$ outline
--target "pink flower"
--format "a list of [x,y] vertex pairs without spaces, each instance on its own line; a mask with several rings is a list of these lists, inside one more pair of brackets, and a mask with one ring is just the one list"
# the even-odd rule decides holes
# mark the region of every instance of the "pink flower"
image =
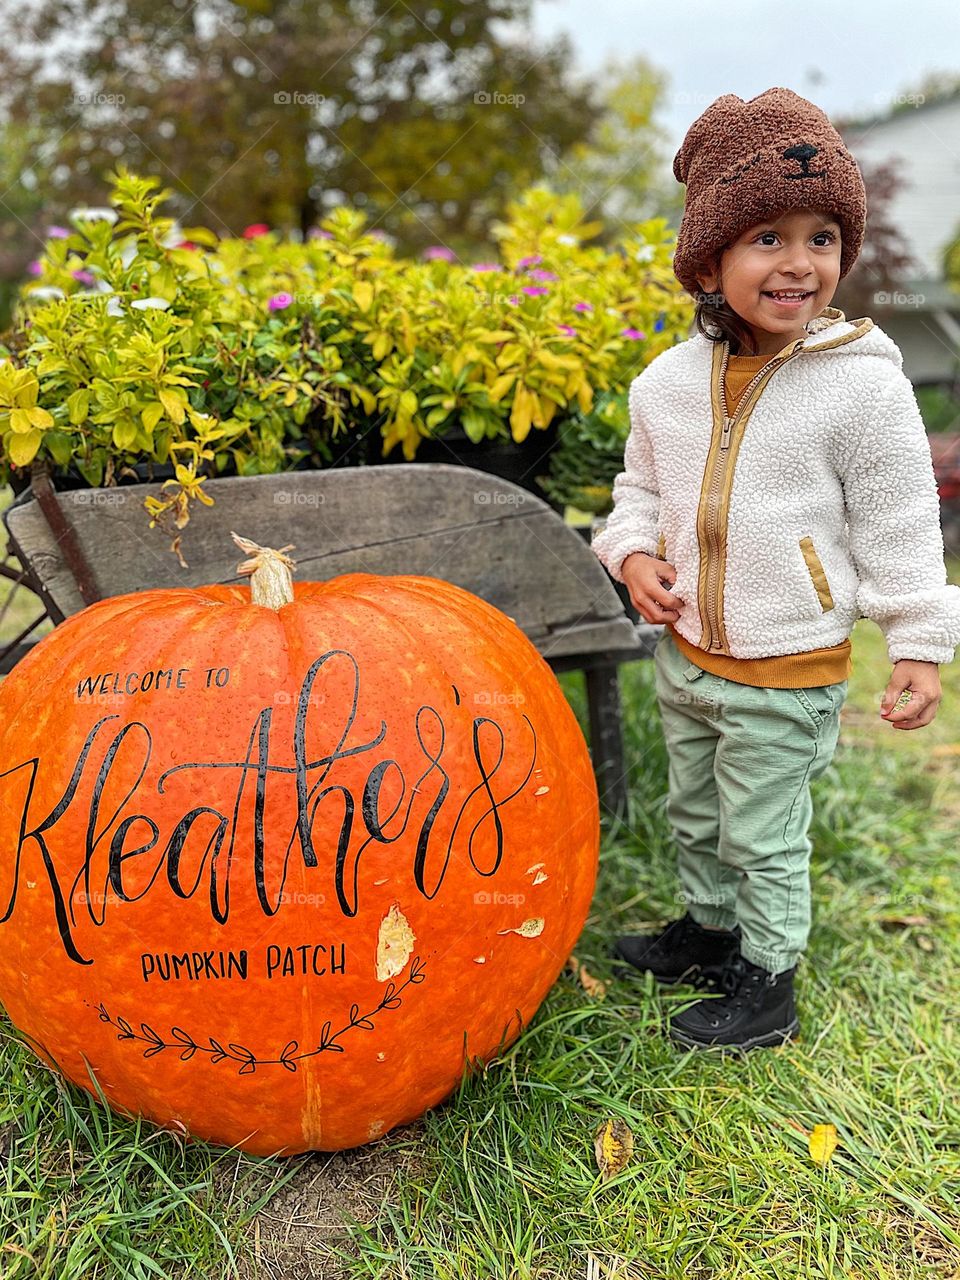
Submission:
[[179,249],[189,249],[191,250],[199,248],[195,243],[189,240],[183,240],[176,245],[175,247]]
[[34,260],[29,263],[26,269],[28,274],[32,276],[38,276],[42,275],[43,269],[41,262],[38,260]]
[[282,292],[272,296],[268,302],[268,310],[272,312],[284,309],[290,306],[293,301],[292,295],[286,292]]
[[96,283],[96,278],[91,272],[81,269],[72,271],[72,276],[79,282],[86,285],[91,286]]
[[518,295],[510,295],[507,300],[510,304],[515,306],[519,304],[521,300]]
[[536,254],[521,258],[517,264],[517,270],[523,269],[531,265],[539,263],[542,261],[542,255]]
[[523,293],[529,296],[540,296],[548,294],[549,290],[545,287],[539,286],[525,286],[521,289]]
[[308,230],[307,237],[309,239],[323,238],[326,239],[333,239],[333,233],[325,229],[314,226]]
[[443,260],[451,262],[456,260],[456,255],[452,250],[445,246],[441,245],[433,245],[425,248],[422,255],[425,260]]
[[626,337],[635,340],[642,340],[646,338],[646,333],[635,328],[629,327],[621,330],[621,334]]
[[588,312],[593,310],[592,304],[581,301],[574,304],[573,309],[580,312]]
[[50,239],[68,238],[71,233],[68,229],[58,225],[53,225],[47,228],[46,236]]
[[577,336],[577,330],[569,325],[564,324],[560,324],[556,326],[568,336],[573,337]]
[[269,225],[264,223],[249,224],[244,230],[242,234],[243,238],[248,239],[252,239],[269,233],[270,229]]
[[528,274],[537,279],[543,281],[555,281],[560,278],[557,274],[541,269],[531,269]]
[[496,263],[486,263],[482,262],[478,263],[472,264],[472,270],[479,272],[498,272],[502,270],[501,266]]

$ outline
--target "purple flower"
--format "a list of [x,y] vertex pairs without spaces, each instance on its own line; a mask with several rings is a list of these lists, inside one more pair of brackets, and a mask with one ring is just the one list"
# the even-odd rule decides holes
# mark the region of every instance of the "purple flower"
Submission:
[[38,276],[42,275],[43,269],[41,262],[38,260],[34,260],[29,263],[26,269],[28,274],[32,276]]
[[573,337],[577,336],[578,331],[574,328],[565,324],[558,324],[557,328],[564,332],[568,336]]
[[293,301],[292,295],[286,292],[282,292],[272,296],[268,302],[268,310],[272,312],[284,309],[291,305]]
[[88,286],[93,286],[96,282],[96,278],[91,272],[82,269],[72,271],[72,277],[79,282]]
[[308,229],[307,238],[309,239],[322,238],[329,239],[333,239],[333,234],[327,230],[314,226]]
[[479,263],[472,264],[472,270],[479,272],[498,272],[502,270],[501,266],[499,264],[490,262],[490,263],[481,262]]
[[543,281],[555,281],[560,278],[557,274],[541,269],[531,269],[528,274],[537,279]]
[[626,337],[635,340],[642,340],[646,338],[646,334],[644,332],[632,327],[629,327],[621,330],[621,334]]
[[510,305],[518,306],[521,300],[518,295],[510,295],[507,300],[510,304]]
[[517,269],[520,270],[525,268],[531,265],[536,264],[542,261],[542,255],[535,254],[525,257],[519,260],[517,264]]
[[68,229],[58,225],[54,225],[47,228],[46,234],[48,239],[53,239],[68,238],[71,233]]
[[422,256],[427,260],[442,260],[450,262],[455,261],[456,257],[455,253],[447,247],[442,245],[434,245],[424,248]]
[[588,312],[593,310],[592,304],[581,301],[574,304],[573,309],[579,312]]
[[547,288],[540,286],[524,286],[521,291],[529,296],[540,296],[548,294],[549,290]]

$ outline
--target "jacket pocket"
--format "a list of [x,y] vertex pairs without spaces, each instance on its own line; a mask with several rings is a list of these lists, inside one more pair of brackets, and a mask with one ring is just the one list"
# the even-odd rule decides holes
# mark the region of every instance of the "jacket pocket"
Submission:
[[829,611],[834,608],[834,602],[825,572],[812,540],[808,535],[799,540],[799,545],[809,572],[823,612]]

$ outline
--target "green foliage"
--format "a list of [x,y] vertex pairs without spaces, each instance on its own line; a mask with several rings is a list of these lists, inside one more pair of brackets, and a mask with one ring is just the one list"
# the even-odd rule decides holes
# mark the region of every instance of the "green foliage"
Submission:
[[398,445],[411,461],[421,440],[462,423],[470,439],[509,437],[518,442],[554,421],[590,414],[597,394],[621,391],[646,363],[685,334],[692,306],[672,276],[670,232],[663,218],[637,224],[611,249],[587,245],[601,224],[583,222],[579,199],[536,187],[523,194],[491,232],[500,241],[502,262],[463,266],[440,258],[398,260],[389,245],[365,228],[365,216],[342,205],[328,215],[317,238],[289,243],[270,233],[218,240],[206,227],[181,229],[158,209],[170,192],[120,166],[111,179],[110,209],[73,212],[74,232],[47,242],[40,277],[24,285],[0,372],[0,482],[40,458],[57,468],[72,466],[92,485],[110,485],[135,462],[174,463],[169,498],[147,500],[152,518],[186,525],[192,500],[212,501],[203,491],[203,476],[231,469],[242,475],[278,472],[304,459],[321,466],[342,434],[379,428],[384,457]]
[[560,425],[558,446],[551,455],[549,476],[539,478],[538,482],[552,500],[597,515],[607,515],[612,508],[612,489],[615,476],[623,470],[624,450],[630,427],[627,393],[622,393],[601,398],[590,414],[572,416]]

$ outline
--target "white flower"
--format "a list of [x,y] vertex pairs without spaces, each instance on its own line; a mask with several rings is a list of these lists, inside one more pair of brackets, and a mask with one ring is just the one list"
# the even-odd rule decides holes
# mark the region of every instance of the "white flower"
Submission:
[[105,221],[113,225],[118,221],[118,214],[114,209],[106,207],[79,207],[70,211],[69,217],[75,222],[82,221]]
[[578,244],[578,238],[570,233],[565,233],[557,236],[558,243],[566,245],[575,246]]
[[43,286],[30,290],[23,295],[27,301],[42,301],[57,298],[61,298],[65,297],[64,291],[60,288],[56,286]]
[[108,300],[106,310],[106,315],[114,317],[122,317],[125,315],[121,301],[116,295],[112,295]]
[[133,259],[137,256],[138,248],[135,238],[129,238],[124,244],[119,254],[120,261],[123,267],[128,267]]
[[138,299],[131,302],[131,307],[138,310],[157,309],[165,309],[170,306],[170,302],[164,298],[156,297],[146,297],[148,298]]
[[636,260],[642,262],[650,261],[655,255],[654,247],[650,245],[642,245],[636,250],[635,255]]

